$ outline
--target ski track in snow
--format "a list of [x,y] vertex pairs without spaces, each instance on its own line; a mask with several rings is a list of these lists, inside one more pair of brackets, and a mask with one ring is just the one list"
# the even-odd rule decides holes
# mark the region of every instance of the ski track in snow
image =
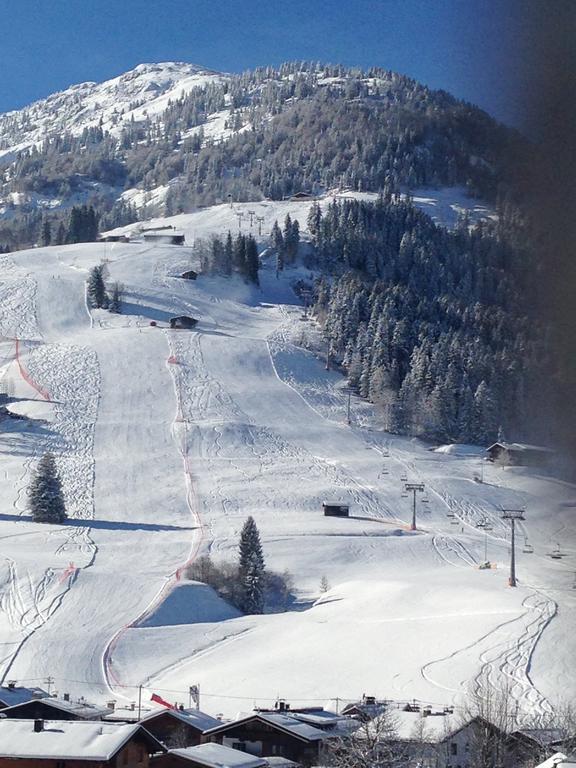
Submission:
[[[94,562],[96,548],[87,526],[73,526],[73,519],[90,520],[93,516],[93,496],[94,464],[92,455],[93,435],[98,403],[98,362],[94,353],[88,349],[42,344],[36,316],[36,281],[20,271],[12,261],[5,258],[0,262],[1,273],[9,278],[0,283],[0,333],[12,340],[14,358],[20,369],[20,373],[39,394],[55,403],[54,418],[49,435],[40,441],[41,452],[54,451],[71,524],[47,530],[46,542],[55,541],[54,555],[65,554],[71,561],[62,575],[49,566],[42,574],[33,573],[26,567],[20,568],[15,560],[8,559],[9,576],[0,593],[0,609],[18,639],[13,651],[1,659],[0,674],[4,680],[24,644],[36,630],[48,621],[75,580],[78,567],[86,568]],[[25,459],[12,504],[16,514],[27,514],[26,495],[32,467],[39,457],[39,453]]]

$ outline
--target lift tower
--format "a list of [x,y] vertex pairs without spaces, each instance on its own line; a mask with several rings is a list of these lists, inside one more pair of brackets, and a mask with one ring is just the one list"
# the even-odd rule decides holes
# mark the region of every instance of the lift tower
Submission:
[[410,530],[415,531],[416,529],[416,495],[418,492],[423,493],[425,486],[421,483],[405,483],[405,491],[413,491],[413,510],[412,521],[411,525]]
[[509,587],[516,587],[515,556],[515,525],[516,521],[521,521],[525,520],[524,514],[524,510],[514,509],[502,509],[502,519],[510,521],[511,527],[511,545],[510,566]]

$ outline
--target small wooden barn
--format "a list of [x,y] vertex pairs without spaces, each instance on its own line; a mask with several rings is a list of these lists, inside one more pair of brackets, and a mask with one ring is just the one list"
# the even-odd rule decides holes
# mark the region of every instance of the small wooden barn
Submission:
[[341,502],[335,502],[332,501],[328,502],[322,502],[322,508],[325,516],[342,517],[349,517],[349,505]]
[[179,316],[170,318],[170,329],[192,329],[197,325],[198,321],[197,319],[187,316]]
[[179,276],[183,279],[190,280],[196,280],[198,275],[197,271],[192,270],[188,270],[184,272]]

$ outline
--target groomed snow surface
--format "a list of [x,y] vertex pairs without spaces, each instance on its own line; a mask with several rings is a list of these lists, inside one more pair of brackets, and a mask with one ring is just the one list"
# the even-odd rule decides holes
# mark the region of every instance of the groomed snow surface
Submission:
[[[342,376],[328,371],[305,347],[318,331],[302,319],[287,271],[277,280],[272,263],[261,270],[261,291],[231,279],[183,280],[176,276],[193,262],[188,247],[109,243],[46,248],[12,254],[3,260],[0,287],[0,373],[26,419],[2,420],[0,492],[0,670],[2,679],[40,685],[50,674],[57,690],[96,702],[136,700],[140,683],[147,703],[152,692],[188,705],[188,686],[200,685],[202,710],[229,716],[284,697],[295,706],[358,698],[364,692],[381,697],[451,704],[483,680],[509,687],[521,714],[547,714],[558,700],[574,696],[574,566],[573,487],[537,478],[526,470],[485,467],[483,484],[473,481],[480,468],[478,450],[468,447],[432,451],[418,441],[388,435],[370,420],[370,406],[353,398],[351,426],[347,425]],[[185,581],[185,565],[204,553],[216,560],[236,559],[238,535],[248,514],[257,519],[269,568],[292,572],[298,601],[290,612],[242,617],[203,584]],[[25,491],[36,459],[48,448],[56,452],[71,519],[63,526],[34,525],[27,515]],[[283,202],[222,206],[168,219],[192,238],[239,229],[236,213],[249,207],[265,217],[262,237],[288,212],[304,226],[310,203]],[[87,310],[83,286],[89,269],[105,259],[110,279],[126,285],[123,315]],[[518,526],[518,589],[508,588],[509,531],[499,516],[502,507],[526,507],[526,521]],[[427,503],[418,502],[418,531],[410,532],[411,499],[402,498],[403,477],[426,484]],[[324,518],[320,504],[333,498],[350,503],[350,519]],[[184,314],[200,319],[194,331],[169,330],[169,317]],[[565,556],[557,561],[548,556],[558,541]],[[486,517],[494,527],[486,534],[475,526]],[[479,571],[486,551],[495,568]],[[535,553],[523,554],[524,534]]]

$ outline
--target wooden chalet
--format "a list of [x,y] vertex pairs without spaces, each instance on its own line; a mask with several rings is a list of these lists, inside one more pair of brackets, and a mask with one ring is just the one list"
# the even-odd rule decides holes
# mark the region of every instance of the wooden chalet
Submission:
[[556,452],[552,449],[546,447],[520,443],[496,442],[487,448],[486,451],[488,460],[494,463],[512,466],[544,466],[554,457]]
[[98,242],[116,242],[129,243],[129,236],[124,234],[106,234],[98,236]]
[[299,191],[287,198],[291,201],[295,201],[296,202],[300,201],[304,202],[314,200],[315,196],[313,194],[303,191]]
[[69,722],[58,720],[17,720],[0,718],[0,768],[52,768],[102,768],[109,766],[116,768],[148,768],[151,755],[165,751],[161,744],[139,724],[88,722]]
[[195,709],[166,709],[150,713],[140,721],[143,726],[168,748],[175,747],[187,747],[195,746],[201,743],[203,732],[222,724],[219,720]]
[[151,762],[151,768],[268,768],[267,760],[249,753],[215,743],[207,743],[197,746],[171,749],[166,753],[153,758]]
[[214,742],[261,757],[274,756],[282,757],[305,766],[317,765],[324,745],[334,734],[329,731],[325,731],[298,720],[291,715],[276,713],[252,713],[235,721],[222,724],[205,732],[204,742]]
[[194,270],[188,270],[184,272],[179,276],[183,279],[190,280],[196,280],[198,276],[198,273]]
[[178,316],[170,318],[170,329],[192,329],[197,325],[198,321],[197,319],[187,316]]
[[50,698],[40,698],[31,700],[11,706],[2,710],[3,717],[11,719],[24,719],[28,720],[41,719],[59,721],[100,720],[111,712],[108,707],[97,707],[84,701],[74,702],[69,700]]
[[147,231],[142,235],[145,242],[167,245],[185,245],[185,235],[181,233],[165,231]]

